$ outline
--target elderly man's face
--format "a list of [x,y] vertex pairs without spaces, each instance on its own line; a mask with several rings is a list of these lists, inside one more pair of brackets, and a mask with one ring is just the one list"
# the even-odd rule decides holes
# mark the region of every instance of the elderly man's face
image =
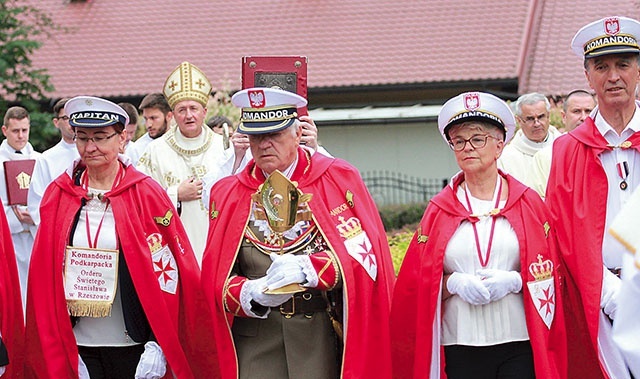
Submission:
[[541,101],[534,104],[523,104],[521,107],[521,113],[518,117],[519,124],[526,138],[534,142],[543,142],[546,138],[549,127],[550,120],[549,119],[549,112],[547,111],[545,102]]
[[289,128],[273,133],[249,135],[249,143],[252,154],[257,166],[269,174],[276,170],[284,171],[294,162],[302,133],[301,128],[297,128],[289,127]]
[[205,107],[197,101],[191,100],[185,100],[177,103],[173,110],[173,115],[180,131],[185,137],[192,138],[197,137],[202,131],[202,127],[207,111]]
[[635,90],[640,78],[640,68],[637,61],[639,54],[611,54],[598,57],[587,59],[585,74],[591,88],[595,91],[600,109],[618,109],[626,107],[633,107],[635,99]]

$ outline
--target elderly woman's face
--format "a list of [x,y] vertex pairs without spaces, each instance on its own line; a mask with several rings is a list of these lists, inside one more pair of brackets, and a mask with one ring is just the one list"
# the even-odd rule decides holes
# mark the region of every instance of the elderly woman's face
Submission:
[[120,147],[126,141],[126,130],[118,133],[113,126],[98,128],[76,128],[76,145],[81,158],[88,168],[93,169],[98,169],[101,167],[107,167],[114,162],[117,158]]
[[458,164],[461,170],[466,173],[481,170],[485,170],[493,166],[497,169],[496,162],[502,152],[504,145],[500,131],[496,128],[485,126],[481,124],[469,122],[454,126],[449,130],[450,145],[452,146]]

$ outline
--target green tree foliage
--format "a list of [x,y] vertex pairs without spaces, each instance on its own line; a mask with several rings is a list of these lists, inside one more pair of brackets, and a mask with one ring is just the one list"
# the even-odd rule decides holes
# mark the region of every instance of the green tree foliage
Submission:
[[32,67],[31,55],[42,45],[39,38],[48,36],[53,30],[62,30],[53,21],[49,15],[22,0],[0,0],[0,113],[2,118],[10,105],[20,105],[28,109],[31,115],[31,133],[30,140],[36,150],[43,150],[54,144],[57,140],[59,134],[52,124],[50,113],[42,113],[38,103],[47,98],[46,93],[55,90],[45,69],[37,69]]
[[230,87],[230,83],[224,83],[215,91],[214,95],[209,97],[209,101],[207,106],[208,112],[205,121],[214,116],[224,116],[228,118],[232,121],[234,130],[237,128],[240,118],[240,109],[234,106],[231,102],[231,97],[232,93]]

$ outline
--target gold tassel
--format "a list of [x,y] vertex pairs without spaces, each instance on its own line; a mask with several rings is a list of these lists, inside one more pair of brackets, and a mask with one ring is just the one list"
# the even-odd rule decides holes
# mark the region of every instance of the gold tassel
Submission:
[[112,303],[101,301],[86,301],[68,300],[67,303],[67,307],[70,314],[75,317],[107,317],[111,315]]
[[330,314],[329,315],[330,319],[332,323],[333,328],[336,334],[341,341],[343,340],[343,331],[342,324],[338,321]]

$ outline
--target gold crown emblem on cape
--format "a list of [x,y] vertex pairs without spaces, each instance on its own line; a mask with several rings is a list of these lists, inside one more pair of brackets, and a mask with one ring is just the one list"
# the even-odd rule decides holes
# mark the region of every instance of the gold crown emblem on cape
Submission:
[[352,238],[356,236],[362,232],[362,226],[360,221],[357,217],[352,217],[346,220],[340,215],[338,219],[340,222],[336,227],[341,236],[346,240]]
[[533,263],[529,265],[529,271],[534,277],[538,281],[547,279],[551,277],[553,273],[553,262],[549,259],[542,261],[542,255],[538,253],[537,257],[538,261],[537,263]]
[[146,238],[147,242],[147,243],[152,254],[162,249],[162,235],[159,233],[152,233]]
[[188,62],[183,62],[177,67],[176,67],[166,80],[163,88],[163,92],[172,110],[178,102],[185,100],[194,100],[206,107],[212,88],[211,83],[200,69],[194,65]]

